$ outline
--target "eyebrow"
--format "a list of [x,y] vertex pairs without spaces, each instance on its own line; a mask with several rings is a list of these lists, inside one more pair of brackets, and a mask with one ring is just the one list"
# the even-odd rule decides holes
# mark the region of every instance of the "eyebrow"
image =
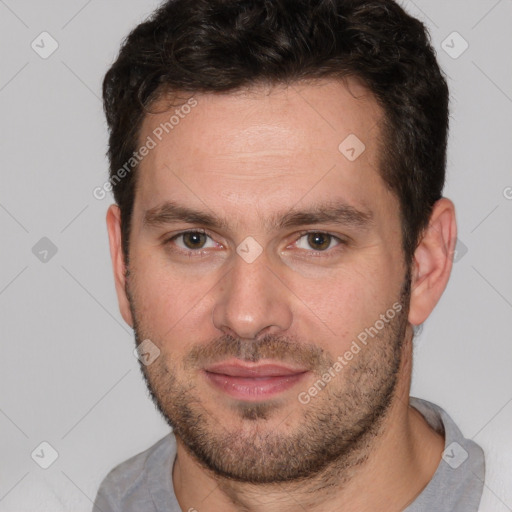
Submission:
[[[272,215],[265,225],[271,229],[288,228],[311,224],[320,224],[324,223],[335,224],[362,229],[366,229],[373,223],[374,217],[373,212],[366,210],[361,210],[343,201],[331,201],[315,205],[303,210],[290,210]],[[229,225],[228,220],[205,211],[196,210],[172,201],[167,201],[146,211],[143,220],[143,224],[149,227],[157,226],[179,222],[202,225],[211,229],[226,229]]]

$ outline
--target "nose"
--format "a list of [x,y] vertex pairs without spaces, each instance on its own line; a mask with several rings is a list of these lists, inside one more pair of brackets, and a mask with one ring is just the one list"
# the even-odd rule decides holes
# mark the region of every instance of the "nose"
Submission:
[[219,294],[216,299],[212,314],[214,326],[226,334],[241,338],[252,339],[269,334],[281,334],[291,326],[293,320],[290,297],[291,293],[286,286],[268,266],[262,254],[256,261],[249,263],[237,256],[233,266],[220,283]]

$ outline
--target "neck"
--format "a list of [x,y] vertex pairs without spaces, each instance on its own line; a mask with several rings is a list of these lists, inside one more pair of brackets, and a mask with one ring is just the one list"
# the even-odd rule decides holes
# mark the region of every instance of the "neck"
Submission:
[[412,367],[412,333],[408,332],[397,388],[392,402],[380,426],[378,433],[368,440],[363,440],[346,459],[334,463],[320,474],[299,482],[259,485],[238,482],[220,477],[199,464],[177,436],[177,455],[172,474],[174,489],[181,508],[188,511],[213,512],[220,510],[228,512],[296,512],[298,505],[310,512],[338,512],[342,503],[344,512],[362,512],[378,510],[386,512],[401,511],[418,496],[431,479],[439,463],[444,446],[444,439],[430,427],[419,412],[409,406],[410,378]]

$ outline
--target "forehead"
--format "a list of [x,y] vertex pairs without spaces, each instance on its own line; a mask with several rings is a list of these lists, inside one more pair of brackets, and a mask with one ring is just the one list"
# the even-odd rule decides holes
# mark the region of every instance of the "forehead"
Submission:
[[259,87],[222,94],[198,94],[189,99],[184,95],[170,107],[161,101],[143,121],[139,139],[141,145],[151,137],[154,147],[138,166],[136,204],[146,211],[166,201],[172,201],[213,210],[221,201],[226,211],[241,214],[259,211],[269,215],[300,202],[328,201],[330,196],[342,197],[347,203],[364,210],[378,210],[388,195],[378,172],[381,109],[372,95],[360,84],[353,80],[343,82],[326,80],[287,86]]

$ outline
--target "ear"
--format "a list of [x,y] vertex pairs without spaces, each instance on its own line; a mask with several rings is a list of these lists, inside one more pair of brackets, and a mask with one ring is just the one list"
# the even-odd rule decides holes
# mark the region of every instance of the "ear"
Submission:
[[409,322],[414,325],[419,325],[426,320],[439,300],[446,287],[451,272],[457,237],[457,230],[455,214],[455,208],[453,202],[446,198],[442,198],[435,203],[431,214],[430,221],[414,254],[412,270],[411,297],[409,316]]
[[120,311],[123,319],[133,328],[133,321],[126,292],[126,266],[122,249],[121,230],[121,213],[119,207],[113,204],[109,208],[107,212],[106,220],[109,239],[110,251],[113,268],[116,289]]

